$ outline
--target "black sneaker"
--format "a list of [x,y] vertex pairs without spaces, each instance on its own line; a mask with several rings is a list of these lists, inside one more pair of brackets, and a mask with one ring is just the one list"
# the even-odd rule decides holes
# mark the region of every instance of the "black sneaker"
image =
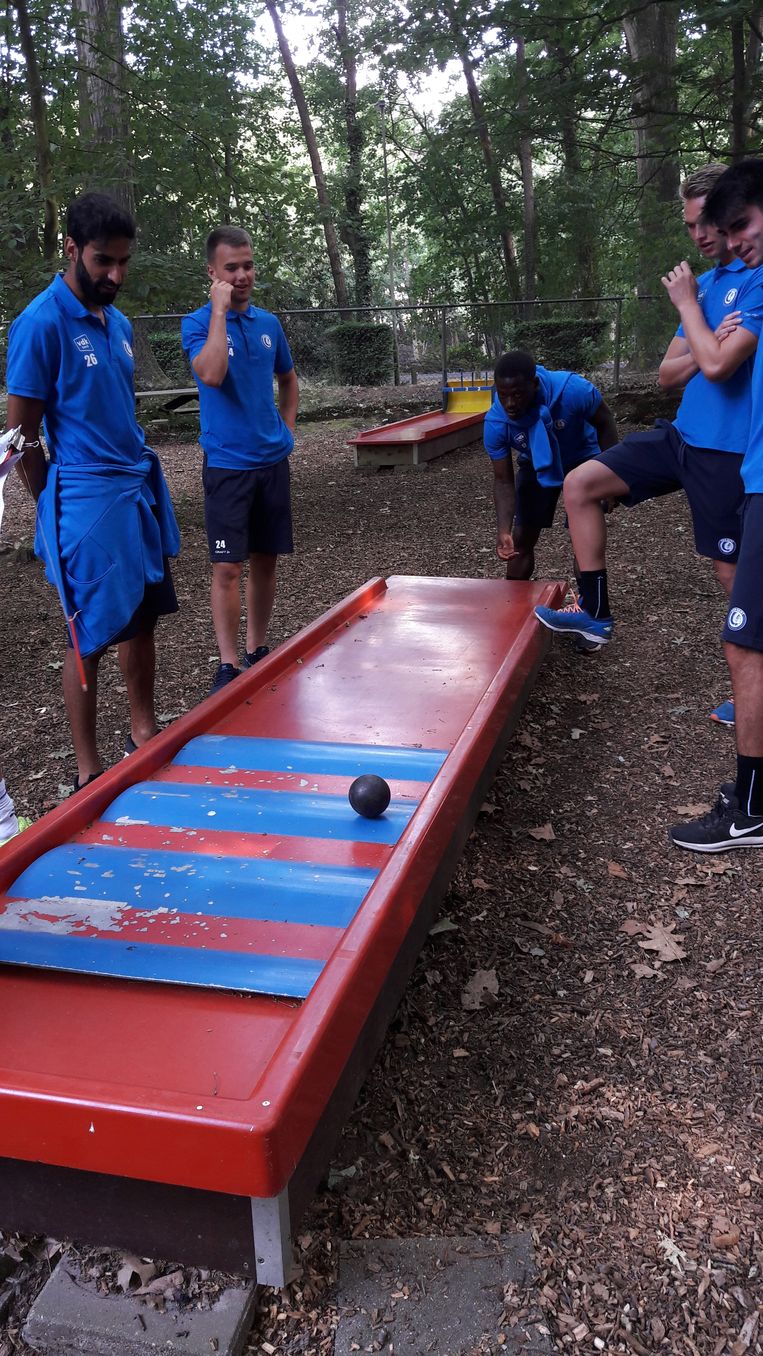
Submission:
[[763,815],[753,816],[742,813],[730,784],[724,784],[712,810],[701,818],[683,825],[677,825],[669,830],[669,837],[674,845],[701,852],[719,852],[747,846],[763,847]]
[[250,668],[269,654],[270,650],[268,646],[263,645],[258,647],[252,652],[246,652],[243,661],[243,668]]
[[77,774],[75,774],[73,788],[71,794],[75,794],[89,785],[103,774],[103,770],[89,776],[85,781],[81,783]]
[[213,695],[220,691],[242,673],[240,669],[231,664],[224,664],[220,663],[211,686],[208,695]]

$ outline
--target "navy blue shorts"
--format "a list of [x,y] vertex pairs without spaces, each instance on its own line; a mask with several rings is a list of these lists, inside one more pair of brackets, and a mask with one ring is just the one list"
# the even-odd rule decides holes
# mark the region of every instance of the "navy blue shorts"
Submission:
[[763,651],[763,554],[763,494],[755,494],[745,497],[742,520],[742,540],[723,636],[724,641],[752,650]]
[[205,496],[205,521],[211,562],[242,563],[252,552],[273,555],[292,553],[293,549],[289,457],[278,462],[255,469],[240,470],[208,466],[205,458],[203,470],[203,484]]
[[740,473],[743,455],[686,445],[677,429],[666,420],[657,420],[654,429],[627,435],[621,443],[600,454],[595,460],[605,465],[629,486],[630,494],[620,501],[628,507],[684,489],[691,509],[696,551],[708,559],[736,562],[739,554],[741,522],[740,515],[744,498],[744,489]]
[[562,487],[546,487],[539,483],[533,464],[529,461],[520,461],[517,466],[515,478],[515,510],[514,521],[515,525],[538,531],[552,526],[556,507]]

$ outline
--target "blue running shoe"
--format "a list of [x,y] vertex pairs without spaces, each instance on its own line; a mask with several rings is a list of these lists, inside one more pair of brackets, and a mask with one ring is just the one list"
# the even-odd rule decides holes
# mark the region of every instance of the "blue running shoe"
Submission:
[[715,708],[710,714],[710,720],[726,726],[734,726],[735,722],[735,710],[733,700],[727,700]]
[[546,606],[536,606],[534,610],[536,618],[549,629],[558,633],[581,637],[586,641],[595,642],[601,645],[608,643],[612,637],[614,629],[614,622],[612,618],[596,619],[582,609],[576,601],[561,609],[553,609]]

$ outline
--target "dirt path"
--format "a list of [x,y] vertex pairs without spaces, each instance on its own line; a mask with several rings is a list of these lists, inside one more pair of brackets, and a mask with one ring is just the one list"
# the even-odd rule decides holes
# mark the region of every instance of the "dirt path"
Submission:
[[[733,738],[706,718],[710,707],[729,694],[718,640],[722,607],[710,570],[695,559],[685,505],[675,499],[614,516],[611,537],[611,594],[619,623],[615,643],[596,657],[580,658],[558,645],[544,668],[522,724],[478,821],[442,913],[455,926],[430,938],[382,1053],[346,1129],[331,1181],[301,1229],[305,1277],[285,1296],[266,1294],[250,1352],[331,1353],[335,1246],[340,1237],[533,1230],[541,1273],[538,1317],[562,1350],[743,1356],[762,1351],[760,1261],[761,896],[763,856],[752,851],[699,860],[667,845],[666,826],[704,802],[733,769]],[[354,425],[333,422],[304,428],[293,465],[298,554],[283,566],[273,638],[282,640],[375,573],[496,576],[489,466],[478,447],[442,460],[422,475],[358,476],[343,441]],[[2,764],[21,811],[37,814],[56,801],[73,770],[60,693],[61,628],[51,593],[27,552],[32,516],[13,488],[3,540],[23,544],[0,555],[5,628],[0,741]],[[159,711],[170,719],[203,696],[216,661],[209,619],[197,447],[171,443],[161,449],[179,511],[185,546],[176,573],[183,614],[162,628]],[[104,753],[116,760],[126,731],[124,696],[116,663],[105,665],[100,716]],[[538,573],[566,576],[571,559],[561,523],[541,543]],[[29,1261],[29,1281],[6,1321],[0,1354],[17,1350],[22,1307],[47,1265],[43,1257]],[[495,971],[498,993],[479,1011],[464,1010],[460,995],[478,971]],[[527,1306],[525,1295],[507,1294],[506,1325]],[[482,1349],[500,1351],[499,1332]]]

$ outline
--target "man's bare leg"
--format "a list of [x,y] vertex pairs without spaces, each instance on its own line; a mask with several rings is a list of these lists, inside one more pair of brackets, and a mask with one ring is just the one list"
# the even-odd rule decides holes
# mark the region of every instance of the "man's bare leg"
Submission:
[[154,629],[140,633],[117,647],[118,658],[121,672],[126,684],[130,714],[132,740],[138,748],[158,732],[154,703],[156,663]]
[[628,485],[606,466],[593,459],[580,465],[566,477],[563,490],[565,508],[568,516],[570,534],[579,571],[583,572],[604,570],[606,565],[607,526],[602,501],[623,498],[630,493]]
[[240,582],[242,563],[214,562],[212,566],[211,601],[212,618],[220,656],[220,663],[238,667],[238,641],[241,613]]
[[727,597],[730,597],[736,572],[736,563],[725,561],[713,560],[713,566],[716,577],[721,585]]
[[748,649],[725,642],[724,651],[731,675],[735,701],[737,750],[739,754],[748,757],[763,757],[763,652]]
[[264,646],[267,630],[272,613],[276,593],[277,555],[254,553],[249,555],[249,572],[245,587],[246,615],[246,651],[251,654],[259,647]]
[[540,532],[539,528],[515,524],[512,530],[512,536],[514,544],[514,553],[506,563],[506,579],[511,580],[528,580],[532,578],[535,562],[534,548],[539,538]]
[[67,647],[63,670],[63,691],[77,766],[78,783],[83,786],[89,778],[102,772],[103,767],[96,745],[97,679],[100,655],[89,656],[82,661],[87,682],[87,691],[83,693],[78,669],[73,650]]

